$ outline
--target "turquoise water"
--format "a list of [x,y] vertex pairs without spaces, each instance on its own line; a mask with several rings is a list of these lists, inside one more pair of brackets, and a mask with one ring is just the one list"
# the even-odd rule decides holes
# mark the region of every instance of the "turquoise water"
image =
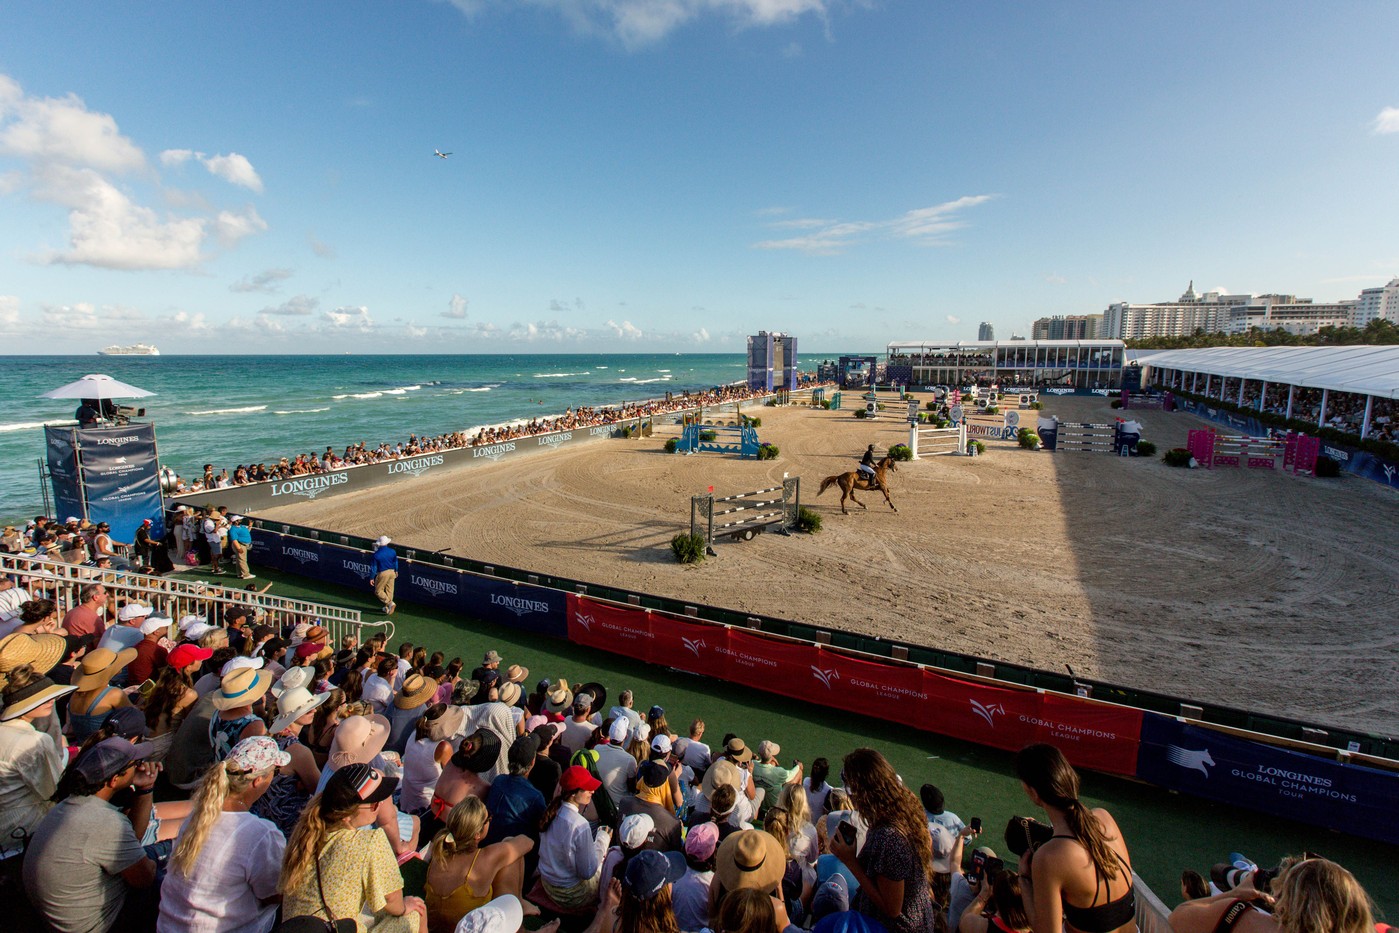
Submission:
[[410,433],[433,435],[519,419],[555,415],[574,405],[608,405],[744,381],[745,357],[737,354],[675,354],[404,356],[321,355],[317,356],[1,357],[9,378],[0,381],[0,519],[7,523],[40,513],[43,501],[36,463],[44,456],[43,423],[71,419],[78,402],[36,397],[91,373],[101,373],[156,394],[122,403],[146,407],[147,420],[155,422],[161,463],[188,477],[198,477],[205,462],[228,468],[332,447],[340,451],[350,443],[406,440]]

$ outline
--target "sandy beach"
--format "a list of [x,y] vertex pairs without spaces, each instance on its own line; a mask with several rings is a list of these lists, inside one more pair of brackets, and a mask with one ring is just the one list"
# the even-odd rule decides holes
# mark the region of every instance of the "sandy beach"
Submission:
[[[763,420],[760,437],[781,447],[781,458],[763,463],[718,454],[666,455],[661,445],[679,429],[659,429],[653,438],[605,441],[269,511],[264,517],[394,540],[476,559],[890,637],[1043,668],[1071,666],[1082,676],[1380,733],[1399,732],[1399,699],[1389,687],[1399,663],[1399,495],[1363,479],[1318,480],[1259,470],[1168,468],[1157,459],[1022,451],[1009,442],[991,441],[982,457],[938,456],[900,465],[892,481],[893,513],[877,493],[859,495],[869,508],[841,515],[838,491],[815,496],[821,477],[851,469],[867,443],[881,450],[906,438],[907,427],[893,417],[871,424],[845,411],[752,407]],[[689,526],[689,498],[713,485],[718,496],[779,484],[785,472],[802,478],[802,503],[823,515],[824,529],[817,535],[761,535],[751,542],[718,544],[719,555],[692,567],[675,564],[667,542]],[[1190,415],[1133,411],[1159,449],[1184,445],[1187,430],[1208,425]],[[1046,399],[1047,411],[1066,421],[1111,422],[1116,415],[1105,398]]]

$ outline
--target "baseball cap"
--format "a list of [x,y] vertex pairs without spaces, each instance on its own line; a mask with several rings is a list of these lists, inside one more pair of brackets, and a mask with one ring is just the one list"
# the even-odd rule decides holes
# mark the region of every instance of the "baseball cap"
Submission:
[[151,634],[155,632],[167,629],[172,625],[172,621],[168,616],[161,614],[150,614],[142,623],[139,628],[142,634]]
[[709,821],[690,827],[685,839],[685,853],[698,861],[704,861],[712,857],[717,848],[719,840],[719,829],[717,823]]
[[614,720],[609,728],[608,737],[610,742],[617,744],[621,744],[625,743],[630,731],[630,724],[625,717],[619,717]]
[[818,921],[829,914],[847,911],[850,905],[848,885],[844,876],[837,871],[818,887],[812,898],[811,911],[813,919]]
[[145,738],[148,734],[148,729],[145,714],[139,709],[133,706],[125,706],[112,711],[103,722],[103,726],[111,729],[114,736],[124,738],[129,740],[133,738]]
[[654,820],[649,814],[641,813],[634,813],[623,818],[618,828],[617,839],[620,845],[632,849],[637,849],[644,845],[655,828]]
[[659,734],[652,739],[651,746],[652,751],[662,754],[669,754],[672,749],[672,743],[670,737],[664,734]]
[[72,766],[89,784],[102,785],[134,764],[147,758],[153,752],[153,744],[146,742],[133,744],[125,738],[111,737],[94,745],[78,756]]
[[527,734],[517,738],[511,745],[507,755],[508,763],[514,767],[526,767],[532,764],[536,757],[540,743],[539,737],[531,734]]
[[118,613],[118,620],[124,622],[148,616],[153,612],[152,608],[135,602],[131,602],[121,607]]
[[177,670],[181,670],[193,664],[200,663],[209,659],[213,653],[212,649],[203,648],[191,643],[183,643],[170,652],[167,659],[168,663]]
[[220,673],[220,678],[225,677],[237,670],[246,668],[258,671],[264,667],[265,659],[261,657],[253,658],[241,656],[237,656],[225,663]]
[[332,810],[342,810],[359,803],[375,803],[390,797],[398,784],[398,778],[387,776],[366,763],[351,763],[338,768],[330,778],[323,792],[323,798]]
[[563,770],[560,780],[560,787],[564,793],[571,793],[578,790],[594,791],[602,786],[600,781],[592,776],[588,769],[577,765],[573,765]]
[[518,898],[512,894],[504,894],[469,912],[459,920],[455,928],[455,933],[514,933],[521,928],[524,919],[523,908]]
[[669,778],[669,770],[658,761],[648,760],[641,765],[638,770],[638,781],[648,787],[655,788],[663,786]]
[[182,632],[186,632],[195,624],[204,622],[203,617],[195,614],[186,614],[180,618],[177,624],[177,628]]
[[238,742],[231,750],[225,761],[235,765],[237,771],[248,773],[263,772],[275,767],[283,767],[289,764],[291,760],[290,754],[278,748],[276,741],[268,736],[254,736]]

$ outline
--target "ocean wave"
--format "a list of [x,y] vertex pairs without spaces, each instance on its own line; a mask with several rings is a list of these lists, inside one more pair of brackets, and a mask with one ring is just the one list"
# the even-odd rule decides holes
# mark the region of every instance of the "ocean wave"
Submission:
[[657,372],[662,373],[669,373],[672,371],[669,369],[658,369]]
[[0,424],[0,433],[40,428],[51,425],[54,426],[69,426],[74,425],[78,422],[71,420],[59,420],[46,422],[41,421],[37,422],[7,423]]
[[609,367],[605,365],[598,365],[593,368],[597,369],[608,369]]
[[419,385],[410,385],[387,390],[386,389],[384,394],[395,395],[403,395],[410,391],[420,390],[423,386]]
[[658,382],[669,381],[672,376],[665,376],[647,379],[640,379],[636,377],[626,377],[616,380],[621,383],[630,383],[639,385]]
[[186,411],[182,414],[193,416],[204,416],[230,414],[248,413],[266,410],[267,405],[252,406],[194,411]]
[[533,374],[533,378],[557,378],[589,375],[591,372],[565,372],[561,373]]
[[322,408],[296,410],[274,410],[272,414],[279,415],[287,415],[303,413],[316,413],[328,411],[330,407],[324,407]]

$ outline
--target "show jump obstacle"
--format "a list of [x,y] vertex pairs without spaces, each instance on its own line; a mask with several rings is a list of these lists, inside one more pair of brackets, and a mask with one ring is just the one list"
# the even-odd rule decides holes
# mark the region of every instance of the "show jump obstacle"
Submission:
[[692,536],[703,532],[707,553],[714,555],[713,544],[716,538],[728,538],[732,540],[750,540],[756,535],[773,528],[783,534],[789,534],[788,529],[796,524],[800,505],[800,477],[784,477],[781,485],[723,497],[715,497],[712,492],[691,498],[690,532]]
[[1122,389],[1120,396],[1121,410],[1133,409],[1142,410],[1159,410],[1169,412],[1175,410],[1175,401],[1173,393],[1153,394],[1133,393],[1126,389]]
[[1256,469],[1280,469],[1297,474],[1313,475],[1320,450],[1319,438],[1291,432],[1281,437],[1256,437],[1241,435],[1225,435],[1209,429],[1189,430],[1187,448],[1200,466],[1210,470],[1216,466]]
[[1044,449],[1055,452],[1062,451],[1100,453],[1127,456],[1134,454],[1141,437],[1141,426],[1139,422],[1118,420],[1111,424],[1103,423],[1081,423],[1061,422],[1056,418],[1039,417],[1037,425],[1037,431]]
[[[684,426],[678,449],[688,454],[704,451],[735,453],[744,458],[758,456],[760,443],[756,429],[746,423],[731,426],[698,424],[691,422]],[[706,434],[712,438],[706,440]]]
[[908,446],[912,452],[912,459],[938,454],[948,454],[961,455],[967,452],[967,426],[963,422],[948,428],[935,428],[921,427],[915,423],[909,426]]

